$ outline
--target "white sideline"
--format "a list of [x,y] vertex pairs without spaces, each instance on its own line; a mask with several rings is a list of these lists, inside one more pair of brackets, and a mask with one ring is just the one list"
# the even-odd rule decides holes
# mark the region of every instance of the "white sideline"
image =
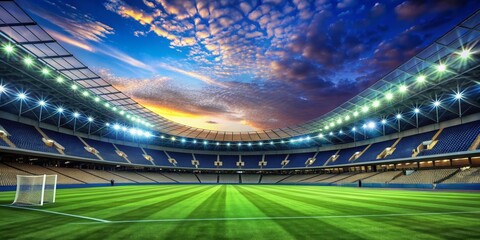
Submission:
[[354,215],[348,215],[316,216],[304,216],[282,217],[264,217],[224,218],[210,218],[172,219],[132,220],[109,221],[103,222],[95,222],[73,223],[71,224],[86,224],[109,223],[144,223],[167,222],[182,222],[205,221],[232,221],[255,220],[284,220],[307,219],[319,219],[342,218],[361,218],[380,217],[403,216],[417,216],[440,215],[446,215],[469,214],[479,214],[480,211],[464,211],[460,212],[438,212],[416,213],[410,213],[376,214]]
[[110,222],[110,221],[102,219],[89,217],[85,216],[64,213],[52,211],[41,209],[26,207],[11,205],[1,205],[1,206],[13,208],[22,209],[28,210],[41,212],[53,214],[78,218],[95,221],[97,222],[106,223]]

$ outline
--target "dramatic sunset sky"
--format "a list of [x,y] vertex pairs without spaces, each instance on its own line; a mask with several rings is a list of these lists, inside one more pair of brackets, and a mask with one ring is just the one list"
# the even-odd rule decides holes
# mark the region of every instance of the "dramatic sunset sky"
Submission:
[[106,80],[145,106],[171,120],[192,126],[216,130],[241,131],[276,128],[301,123],[324,114],[361,91],[411,57],[479,8],[480,1],[445,0],[409,1],[311,0],[196,1],[192,0],[131,0],[18,0],[19,4],[29,12],[55,39]]

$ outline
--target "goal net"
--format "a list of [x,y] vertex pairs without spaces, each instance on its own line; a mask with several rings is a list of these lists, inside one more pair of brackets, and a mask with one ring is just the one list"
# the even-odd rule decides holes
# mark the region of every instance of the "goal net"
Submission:
[[13,204],[20,205],[37,205],[41,206],[47,203],[54,203],[55,201],[57,179],[57,175],[36,175],[32,176],[24,175],[17,175],[17,182],[16,195]]

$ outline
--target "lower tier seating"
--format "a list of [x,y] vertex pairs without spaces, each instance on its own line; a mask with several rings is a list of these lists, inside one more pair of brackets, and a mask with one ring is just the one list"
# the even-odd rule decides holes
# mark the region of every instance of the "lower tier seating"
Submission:
[[459,171],[454,175],[443,182],[444,183],[480,183],[480,168],[470,168],[462,170]]
[[431,184],[436,183],[442,180],[456,172],[459,169],[438,169],[434,170],[419,170],[414,172],[409,175],[403,175],[391,181],[390,183],[400,183],[423,184]]

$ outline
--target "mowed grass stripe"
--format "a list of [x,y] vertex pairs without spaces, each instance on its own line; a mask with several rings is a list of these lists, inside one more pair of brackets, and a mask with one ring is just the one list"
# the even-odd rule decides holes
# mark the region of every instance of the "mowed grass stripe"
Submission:
[[[414,195],[409,199],[398,199],[395,197],[395,193],[388,197],[375,195],[370,192],[363,191],[360,189],[341,187],[343,188],[338,188],[338,192],[330,191],[324,191],[325,187],[324,187],[316,193],[311,193],[305,197],[317,199],[320,193],[321,199],[322,201],[326,197],[332,201],[323,203],[328,205],[342,203],[342,200],[346,200],[347,206],[353,200],[360,203],[358,204],[368,204],[381,205],[387,207],[392,207],[392,205],[413,210],[420,210],[422,211],[428,207],[430,212],[445,211],[475,211],[478,207],[478,201],[480,198],[476,201],[470,201],[458,200],[454,201],[450,200],[441,200],[442,193],[439,192],[435,195],[431,195],[429,199],[425,198],[420,199]],[[273,188],[269,188],[266,192],[276,191],[276,195],[282,195],[284,191]],[[288,192],[296,192],[301,194],[306,192],[299,189],[292,189]],[[453,201],[456,204],[452,204]]]

